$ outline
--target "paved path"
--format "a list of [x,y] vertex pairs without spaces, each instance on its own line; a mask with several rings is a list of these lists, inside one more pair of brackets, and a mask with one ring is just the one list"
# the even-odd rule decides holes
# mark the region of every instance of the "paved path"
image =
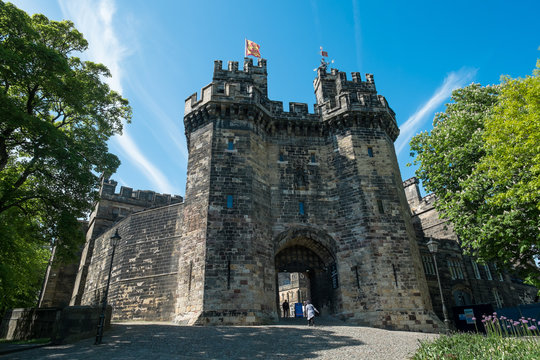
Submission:
[[409,332],[392,331],[356,326],[346,326],[336,320],[320,318],[316,327],[307,327],[301,319],[288,319],[277,325],[263,326],[244,326],[196,327],[178,326],[167,323],[146,322],[114,323],[112,329],[104,334],[103,343],[97,346],[93,345],[94,339],[86,339],[70,345],[49,346],[0,356],[0,359],[89,359],[93,360],[100,359],[112,360],[121,359],[149,360],[158,359],[346,359],[408,359],[418,346],[418,340],[433,339],[438,335]]

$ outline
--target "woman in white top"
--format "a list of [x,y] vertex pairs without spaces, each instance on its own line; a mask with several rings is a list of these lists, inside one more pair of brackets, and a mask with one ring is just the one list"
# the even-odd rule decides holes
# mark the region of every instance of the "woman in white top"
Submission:
[[319,313],[319,311],[313,306],[309,300],[307,300],[306,303],[305,310],[307,314],[308,326],[316,325],[314,323],[314,321],[315,313]]

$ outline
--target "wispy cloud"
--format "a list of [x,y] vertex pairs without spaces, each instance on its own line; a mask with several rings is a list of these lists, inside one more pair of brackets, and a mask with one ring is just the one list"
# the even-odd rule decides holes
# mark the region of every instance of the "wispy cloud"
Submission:
[[361,39],[362,39],[361,34],[360,11],[359,5],[357,0],[352,0],[354,26],[356,55],[358,71],[362,71],[361,50],[362,46]]
[[[65,17],[73,20],[77,28],[82,32],[89,43],[87,55],[93,61],[105,64],[111,72],[112,77],[105,79],[111,88],[122,94],[123,60],[130,54],[128,48],[120,41],[114,25],[116,8],[114,0],[98,0],[100,1],[84,0],[73,1],[67,0],[58,0],[62,12]],[[159,192],[174,192],[174,188],[165,177],[142,153],[125,128],[122,136],[115,136],[112,140],[117,143],[129,161],[141,170],[144,176],[149,179]]]
[[[188,158],[188,154],[186,141],[180,126],[180,121],[176,120],[172,120],[169,114],[163,110],[164,106],[156,102],[147,87],[142,84],[138,77],[127,81],[130,87],[136,92],[138,96],[144,99],[145,106],[151,110],[153,116],[152,123],[148,123],[148,128],[155,138],[160,138],[167,137],[169,142],[161,141],[159,144],[163,150],[170,154],[170,158],[178,162],[179,165],[183,167]],[[178,157],[179,152],[183,157]],[[173,144],[176,146],[169,146]]]
[[89,0],[69,1],[71,0],[58,0],[62,12],[65,17],[71,19],[89,42],[88,56],[91,60],[105,64],[111,72],[112,76],[106,80],[110,87],[118,92],[122,93],[122,81],[123,74],[121,63],[129,54],[128,48],[119,41],[113,23],[116,7],[113,0],[99,0],[98,2]]
[[142,154],[140,150],[130,136],[121,136],[121,149],[124,154],[131,157],[135,166],[139,168],[144,176],[148,178],[156,188],[154,189],[160,192],[172,194],[176,193],[174,187],[169,182],[161,171],[157,168]]
[[404,124],[400,128],[400,135],[395,146],[398,154],[407,146],[410,140],[418,131],[428,118],[432,118],[436,109],[446,100],[450,97],[453,90],[460,88],[471,82],[477,73],[477,69],[463,68],[458,71],[449,73],[444,80],[442,85],[438,88],[428,101],[421,106],[414,114],[410,116]]
[[322,32],[322,28],[320,22],[318,6],[316,1],[315,0],[311,0],[310,2],[313,15],[313,19],[316,29],[319,43],[323,42]]

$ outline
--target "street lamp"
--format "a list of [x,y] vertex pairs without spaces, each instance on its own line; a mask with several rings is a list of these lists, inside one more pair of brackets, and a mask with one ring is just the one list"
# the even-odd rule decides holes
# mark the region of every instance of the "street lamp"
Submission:
[[429,250],[432,255],[434,261],[439,290],[440,290],[440,293],[442,305],[442,309],[444,317],[444,321],[447,333],[450,329],[450,321],[448,318],[448,313],[446,307],[442,289],[441,284],[438,268],[437,264],[436,255],[438,248],[439,243],[431,237],[427,245]]
[[118,233],[118,229],[116,229],[115,234],[110,238],[112,246],[112,251],[110,264],[107,282],[102,303],[102,310],[100,315],[98,327],[96,336],[95,345],[101,344],[102,341],[103,329],[105,325],[105,317],[107,305],[107,300],[110,283],[113,264],[116,247],[119,243],[122,237]]

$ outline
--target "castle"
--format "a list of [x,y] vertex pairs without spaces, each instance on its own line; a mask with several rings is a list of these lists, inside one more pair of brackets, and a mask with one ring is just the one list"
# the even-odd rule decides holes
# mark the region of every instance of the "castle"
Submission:
[[[324,312],[355,324],[386,328],[435,332],[442,328],[439,296],[430,256],[425,244],[430,236],[443,241],[438,258],[447,298],[463,303],[504,301],[506,305],[528,301],[534,289],[518,283],[492,267],[491,279],[485,277],[490,266],[483,267],[484,279],[477,277],[473,262],[462,255],[450,225],[438,218],[429,198],[421,199],[415,178],[402,183],[394,147],[399,132],[394,113],[383,96],[377,94],[373,75],[367,74],[363,81],[356,71],[348,81],[346,73],[320,66],[313,84],[316,97],[314,113],[309,113],[307,104],[291,102],[287,113],[282,103],[267,99],[267,61],[261,58],[256,65],[246,57],[242,69],[232,60],[224,70],[221,61],[215,61],[212,82],[203,88],[199,99],[195,93],[185,101],[184,124],[189,154],[185,199],[147,192],[136,192],[123,186],[117,195],[115,181],[103,178],[100,198],[89,220],[87,238],[76,273],[76,280],[69,301],[71,305],[99,303],[103,295],[111,257],[110,239],[117,229],[122,238],[114,259],[109,297],[115,319],[163,320],[192,325],[219,324],[262,324],[275,322],[279,314],[278,273],[298,273],[308,279],[311,301]],[[49,305],[53,305],[55,296],[51,295]]]

